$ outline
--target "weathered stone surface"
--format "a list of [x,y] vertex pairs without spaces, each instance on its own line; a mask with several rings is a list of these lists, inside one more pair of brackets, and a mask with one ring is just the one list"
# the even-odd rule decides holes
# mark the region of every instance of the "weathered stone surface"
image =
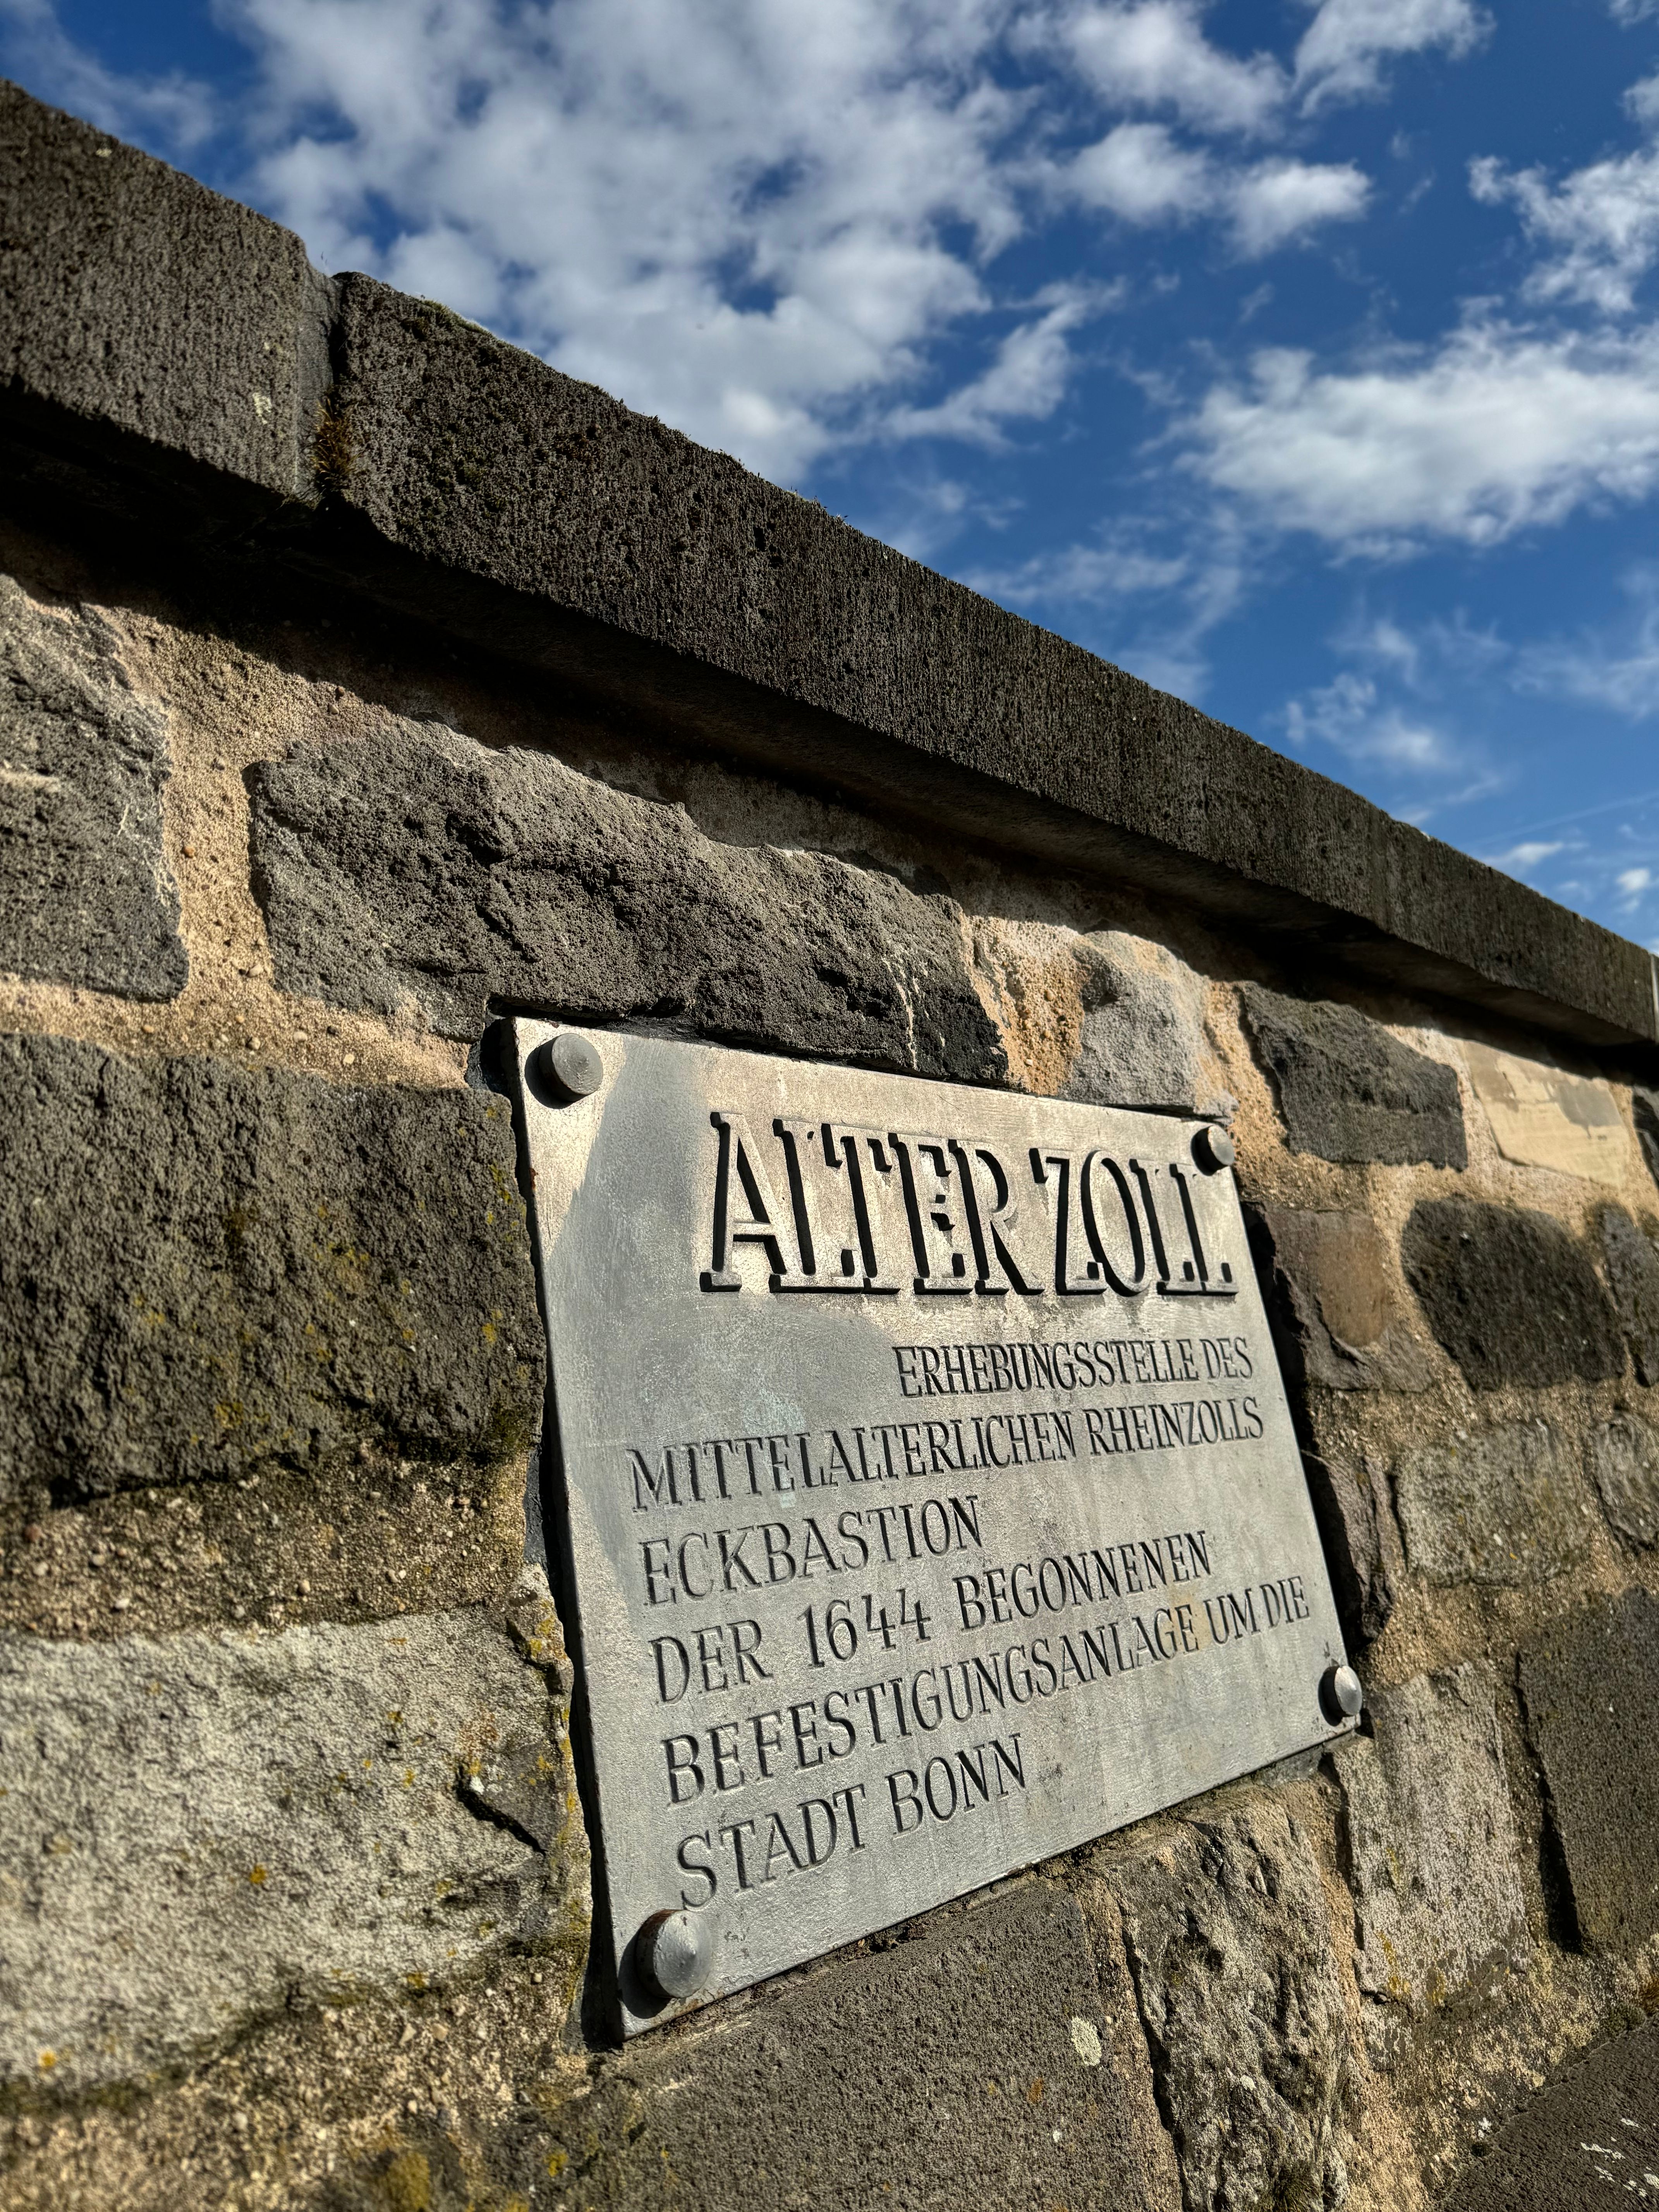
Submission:
[[154,1000],[167,998],[184,988],[189,963],[179,932],[179,898],[162,846],[161,795],[170,766],[165,717],[157,708],[137,697],[119,663],[112,631],[94,611],[42,606],[9,577],[0,576],[0,970]]
[[252,1073],[214,1060],[125,1060],[88,1044],[40,1036],[0,1039],[0,1492],[44,1481],[73,1494],[241,1474],[270,1458],[300,1465],[366,1439],[426,1459],[494,1458],[526,1446],[539,1414],[542,1339],[507,1103],[468,1091],[351,1090],[271,1067]]
[[1469,2167],[1445,2199],[1446,2212],[1572,2212],[1602,2203],[1659,2203],[1659,2021],[1620,2038],[1593,2052],[1544,2089],[1492,2137],[1486,2155]]
[[1638,1086],[1632,1091],[1632,1110],[1640,1148],[1644,1163],[1656,1183],[1659,1183],[1659,1094]]
[[1626,1413],[1593,1430],[1586,1439],[1585,1462],[1610,1522],[1621,1535],[1644,1548],[1659,1543],[1659,1431],[1639,1416]]
[[1337,1390],[1374,1389],[1413,1392],[1426,1388],[1432,1376],[1428,1353],[1412,1334],[1401,1308],[1394,1259],[1374,1220],[1361,1213],[1252,1206],[1246,1218],[1280,1358],[1289,1377]]
[[1344,1796],[1347,1870],[1355,1899],[1358,1981],[1368,1995],[1417,2008],[1436,2004],[1469,1984],[1496,1955],[1511,1953],[1524,1929],[1525,1902],[1490,1665],[1474,1662],[1444,1674],[1415,1677],[1368,1698],[1370,1734],[1349,1741],[1334,1759]]
[[1467,1165],[1467,1147],[1456,1076],[1451,1069],[1406,1046],[1355,1008],[1331,1002],[1298,1000],[1249,982],[1241,990],[1244,1016],[1274,1083],[1292,1147],[1338,1162],[1428,1164],[1461,1169]]
[[1386,1462],[1378,1455],[1369,1455],[1358,1465],[1346,1457],[1324,1458],[1304,1451],[1304,1465],[1346,1640],[1352,1645],[1372,1642],[1385,1628],[1396,1597],[1395,1570],[1400,1548],[1398,1536],[1389,1541],[1389,1486]]
[[1615,1599],[1597,1599],[1542,1631],[1521,1648],[1518,1674],[1530,1737],[1543,1770],[1582,1940],[1594,1951],[1630,1951],[1659,1931],[1659,1757],[1646,1711],[1659,1670],[1659,1599],[1635,1589]]
[[0,2073],[7,2081],[72,2093],[205,2054],[276,2012],[450,1980],[509,1944],[535,1942],[547,1933],[571,1783],[547,1680],[480,1612],[460,1612],[366,1627],[331,1626],[82,1644],[0,1638]]
[[1626,1365],[1616,1317],[1584,1246],[1547,1214],[1462,1200],[1424,1200],[1413,1207],[1401,1243],[1405,1273],[1436,1338],[1477,1389],[1513,1383],[1536,1388],[1579,1378],[1589,1381],[1617,1379]]
[[1242,1809],[1176,1828],[1162,1849],[1112,1867],[1107,1876],[1121,1905],[1125,1940],[1152,2051],[1161,2105],[1176,2137],[1188,2212],[1257,2212],[1261,2205],[1340,2206],[1347,2191],[1340,2134],[1350,2065],[1347,2028],[1317,1864],[1305,1838],[1280,1805],[1258,1799]]
[[0,340],[0,392],[46,402],[93,427],[125,431],[287,498],[307,490],[312,411],[326,368],[325,292],[295,234],[98,131],[0,82],[0,294],[8,304]]
[[[502,2195],[556,2169],[570,2203],[595,2208],[684,2208],[684,2212],[746,2212],[754,2206],[892,2206],[902,2212],[952,2212],[970,2201],[1031,2212],[1100,2203],[1103,2176],[1124,2212],[1173,2212],[1170,2198],[1139,2154],[1139,2104],[1147,2094],[1120,2070],[1078,1905],[1040,1881],[941,1919],[906,1942],[765,1988],[740,2012],[719,2011],[641,2039],[594,2074],[591,2093],[554,2118],[551,2157],[547,2123],[529,2113],[516,2147],[504,2128],[492,2161]],[[428,2155],[435,2173],[453,2161],[436,2140]]]
[[1629,1133],[1607,1083],[1575,1074],[1535,1059],[1525,1059],[1470,1041],[1463,1048],[1474,1088],[1486,1113],[1499,1150],[1506,1159],[1619,1186],[1623,1181],[1629,1158]]
[[816,854],[715,844],[675,808],[613,791],[541,753],[491,750],[446,728],[407,726],[362,751],[308,749],[254,775],[255,860],[281,984],[334,1002],[388,1012],[413,1000],[442,1035],[476,1036],[494,1000],[590,1020],[641,1015],[682,1019],[708,1036],[988,1082],[1006,1073],[1002,1044],[970,981],[958,910],[949,900],[916,896],[893,878]]
[[1603,1258],[1617,1312],[1639,1382],[1646,1387],[1659,1383],[1659,1254],[1650,1236],[1635,1223],[1623,1208],[1612,1205],[1602,1210],[1599,1224]]
[[1103,1105],[1161,1108],[1209,1115],[1229,1114],[1236,1102],[1220,1091],[1208,1073],[1204,1021],[1207,987],[1204,980],[1164,946],[1121,931],[1099,931],[1079,940],[1075,950],[1085,975],[1080,992],[1085,1015],[1079,1053],[1059,1096]]
[[1441,1585],[1468,1582],[1500,1586],[1541,1583],[1571,1571],[1588,1557],[1592,1536],[1591,1512],[1571,1451],[1557,1430],[1540,1420],[1485,1430],[1448,1444],[1419,1447],[1401,1454],[1392,1470],[1395,1498],[1411,1570]]

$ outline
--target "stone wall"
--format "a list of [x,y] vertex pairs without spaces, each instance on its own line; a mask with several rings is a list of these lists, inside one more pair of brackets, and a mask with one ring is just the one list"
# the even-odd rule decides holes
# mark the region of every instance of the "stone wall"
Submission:
[[[1440,2199],[1570,2059],[1659,2010],[1659,1770],[1641,1698],[1659,1651],[1659,1056],[1648,957],[422,302],[309,272],[295,240],[114,143],[9,92],[0,98],[0,2202],[9,2207],[524,2212],[808,2205],[1409,2212]],[[491,1024],[520,1009],[1063,1097],[1227,1118],[1333,1577],[1370,1704],[1361,1736],[1165,1814],[615,2051],[586,2015],[587,1842],[566,1732],[572,1681],[538,1545],[543,1336]]]

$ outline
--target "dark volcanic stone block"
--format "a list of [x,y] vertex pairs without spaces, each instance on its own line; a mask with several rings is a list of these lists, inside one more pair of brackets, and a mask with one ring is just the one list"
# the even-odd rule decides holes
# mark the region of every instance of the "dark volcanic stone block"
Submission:
[[1413,1211],[1401,1243],[1405,1271],[1436,1338],[1476,1389],[1616,1379],[1625,1372],[1626,1361],[1616,1316],[1584,1247],[1554,1219],[1540,1213],[1461,1200],[1421,1201]]
[[1451,1069],[1402,1044],[1356,1009],[1334,1003],[1291,1000],[1253,983],[1242,991],[1245,1015],[1263,1060],[1274,1079],[1280,1106],[1293,1148],[1340,1162],[1467,1167],[1467,1146],[1456,1076]]
[[155,1000],[175,995],[187,981],[188,959],[179,933],[179,896],[163,854],[161,799],[169,767],[166,722],[159,708],[136,697],[116,657],[113,637],[95,613],[39,605],[10,578],[0,576],[0,969]]
[[[1114,2064],[1086,1929],[1075,1903],[1044,1884],[1034,1884],[949,1918],[909,1941],[760,1991],[747,2008],[647,2037],[597,2077],[591,2098],[574,2104],[557,2170],[569,2203],[639,2212],[750,2212],[750,2208],[896,2206],[908,2212],[951,2212],[973,2204],[1023,2212],[1103,2203],[1103,2174],[1115,2212],[1151,2212],[1167,2204],[1141,2158],[1125,2082]],[[547,2136],[538,2126],[524,2147],[520,2186],[550,2170]]]
[[1581,1939],[1593,1951],[1632,1952],[1659,1930],[1659,1753],[1646,1712],[1659,1664],[1659,1601],[1644,1590],[1630,1590],[1616,1600],[1599,1599],[1553,1624],[1522,1648],[1518,1674],[1529,1733],[1547,1785]]
[[892,878],[821,855],[714,843],[674,807],[617,793],[539,752],[489,750],[447,729],[405,726],[364,749],[302,750],[252,778],[256,875],[283,988],[388,1014],[412,1000],[441,1035],[476,1037],[494,1004],[547,1010],[574,1019],[676,1018],[723,1041],[809,1052],[981,1082],[1006,1079],[1001,1039],[972,987],[956,906],[913,893]]
[[350,1090],[273,1068],[248,1073],[216,1060],[125,1060],[89,1045],[48,1036],[12,1036],[0,1045],[0,1493],[44,1480],[72,1495],[240,1474],[273,1458],[299,1465],[366,1439],[420,1459],[488,1459],[526,1445],[540,1408],[541,1334],[507,1104],[466,1091]]
[[1622,1207],[1609,1205],[1602,1212],[1599,1224],[1607,1277],[1638,1381],[1648,1387],[1659,1382],[1659,1250]]
[[1659,1434],[1650,1423],[1630,1413],[1622,1413],[1591,1432],[1586,1442],[1585,1462],[1609,1522],[1626,1540],[1645,1548],[1659,1543]]
[[1486,2154],[1468,2167],[1445,2200],[1445,2212],[1573,2212],[1605,2203],[1652,2202],[1658,2192],[1646,2179],[1659,2168],[1659,2021],[1655,2021],[1596,2050],[1532,2099],[1482,2149]]

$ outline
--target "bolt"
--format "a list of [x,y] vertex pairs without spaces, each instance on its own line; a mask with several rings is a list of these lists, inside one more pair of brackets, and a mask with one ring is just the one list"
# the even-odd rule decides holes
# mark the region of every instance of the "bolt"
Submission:
[[713,1970],[715,1946],[714,1929],[704,1917],[683,1911],[661,1911],[651,1916],[641,1926],[635,1943],[641,1975],[647,1985],[665,1999],[690,1997],[704,1986]]
[[562,1031],[538,1048],[532,1060],[535,1072],[561,1103],[568,1103],[592,1095],[599,1088],[604,1078],[603,1064],[594,1047],[576,1032]]
[[1231,1166],[1236,1159],[1236,1149],[1233,1140],[1226,1130],[1215,1125],[1205,1124],[1195,1133],[1192,1141],[1192,1152],[1197,1164],[1203,1173],[1212,1174]]
[[1364,1700],[1363,1686],[1356,1672],[1346,1664],[1328,1668],[1320,1685],[1321,1703],[1328,1721],[1334,1726],[1357,1717],[1362,1710]]

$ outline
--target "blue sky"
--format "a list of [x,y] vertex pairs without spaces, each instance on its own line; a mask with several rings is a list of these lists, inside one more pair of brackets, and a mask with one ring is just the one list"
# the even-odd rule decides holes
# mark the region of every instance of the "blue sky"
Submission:
[[361,268],[444,301],[1044,623],[1122,663],[1656,950],[1659,941],[1659,0],[0,0],[0,69],[293,226],[325,269]]

